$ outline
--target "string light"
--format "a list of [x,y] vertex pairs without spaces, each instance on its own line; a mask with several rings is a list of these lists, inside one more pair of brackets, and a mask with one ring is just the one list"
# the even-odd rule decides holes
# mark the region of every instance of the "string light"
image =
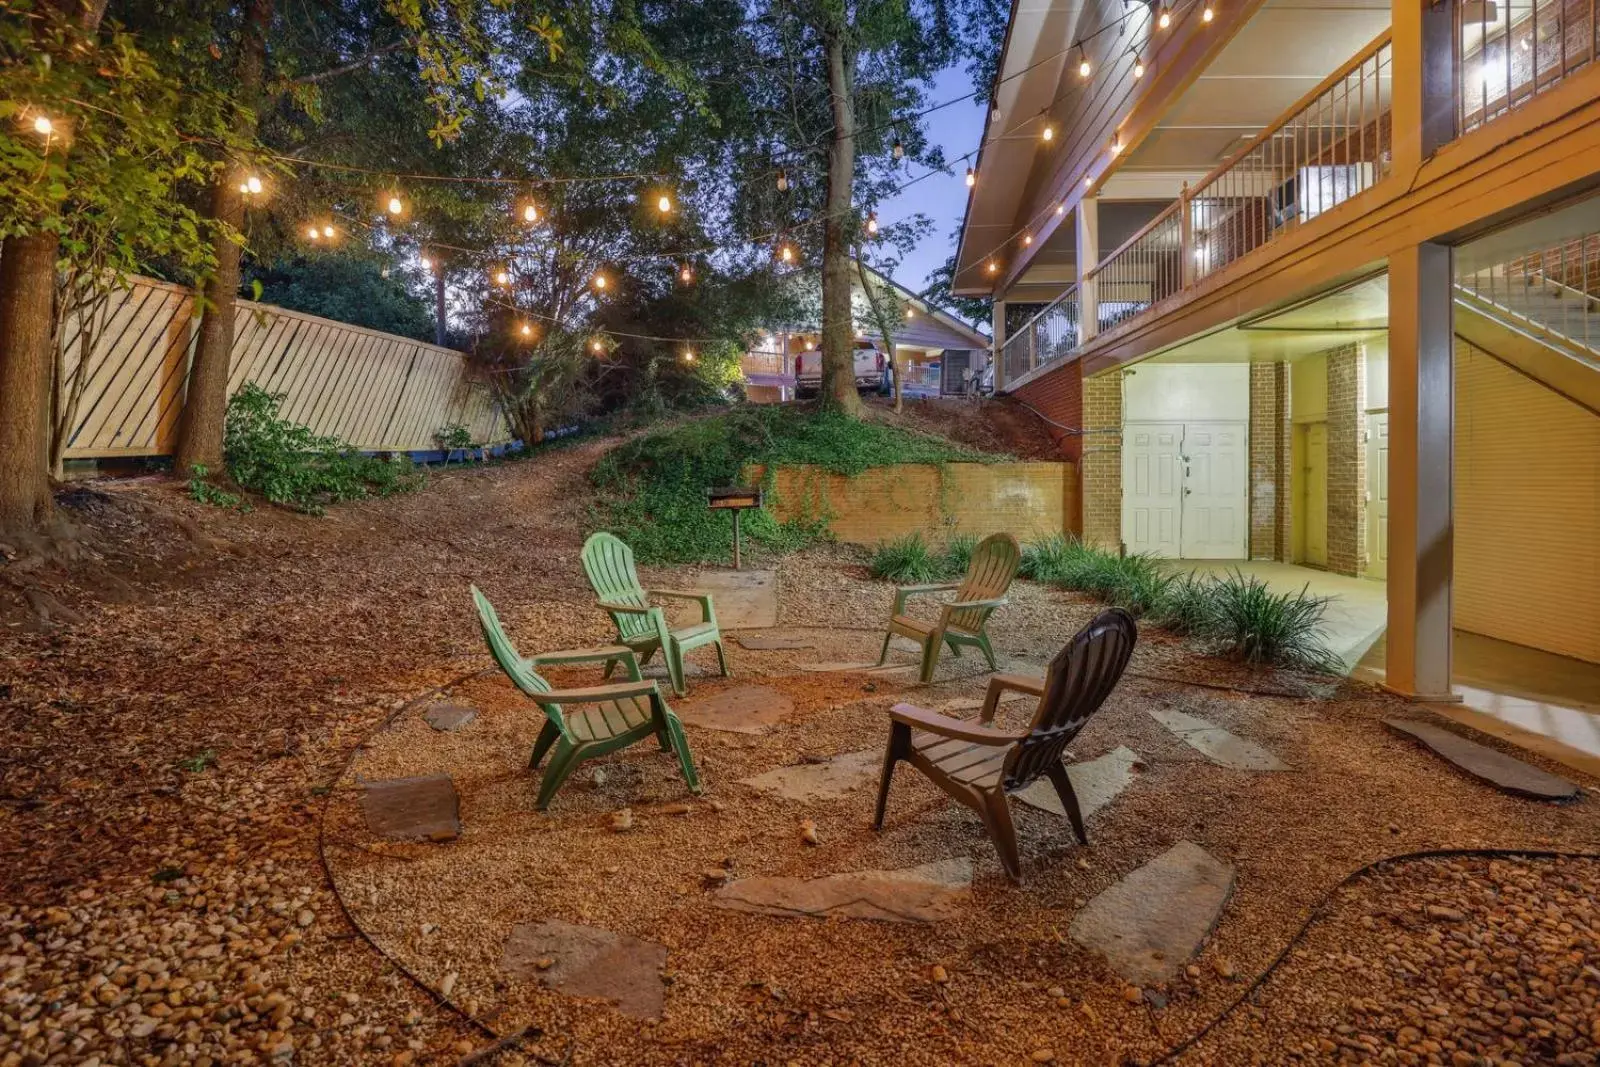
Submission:
[[970,165],[966,170],[965,181],[968,188],[974,187],[976,183],[976,172]]
[[658,199],[657,206],[660,213],[666,214],[671,212],[673,205],[671,197],[663,193]]
[[1202,12],[1202,21],[1205,23],[1210,23],[1214,17],[1214,12],[1212,7],[1208,4],[1204,8]]
[[603,291],[607,288],[608,280],[604,273],[600,272],[595,274],[592,280],[593,287],[597,290]]
[[1157,20],[1157,24],[1159,28],[1164,30],[1170,28],[1171,22],[1171,13],[1165,6],[1159,12]]
[[1031,233],[1024,233],[1022,241],[1024,246],[1031,246],[1033,239]]
[[1054,136],[1054,129],[1052,124],[1046,122],[1041,131],[1040,135],[1042,140],[1047,143],[1052,141]]
[[870,235],[877,235],[879,227],[877,220],[876,211],[870,212],[865,224],[866,232]]
[[913,319],[915,314],[914,309],[908,306],[905,310],[905,318],[909,320]]
[[48,137],[53,133],[54,127],[52,120],[47,116],[41,114],[36,116],[33,121],[32,126],[34,132],[44,137]]
[[1085,175],[1084,184],[1086,189],[1092,188],[1093,184],[1093,175]]
[[433,263],[431,259],[426,254],[419,257],[420,266],[425,270],[431,270]]
[[1120,137],[1120,133],[1116,133],[1113,137],[1110,147],[1110,154],[1114,156],[1118,155],[1122,149],[1122,145]]
[[1088,79],[1092,72],[1092,67],[1081,44],[1078,47],[1078,53],[1079,61],[1077,67],[1078,74],[1081,79]]
[[307,234],[308,238],[313,241],[318,240],[321,235],[319,228],[314,225],[308,226]]
[[1054,214],[1058,217],[1064,216],[1066,209],[1065,201],[1059,201],[1055,207]]
[[997,262],[991,259],[988,262],[986,266],[987,273],[992,275],[997,273],[999,269],[999,266]]
[[539,218],[539,212],[536,204],[529,202],[522,209],[522,217],[525,222],[530,223],[536,223]]
[[685,263],[681,267],[678,273],[678,276],[681,283],[688,284],[692,282],[694,277],[692,269],[689,264]]
[[794,261],[795,255],[793,247],[786,243],[780,247],[779,252],[780,259],[786,264]]
[[1140,55],[1136,54],[1135,61],[1132,72],[1135,80],[1141,79],[1145,72],[1145,65]]
[[892,150],[893,158],[898,161],[903,159],[905,153],[903,144],[897,137],[893,143]]
[[780,192],[784,192],[788,191],[790,184],[789,179],[785,171],[781,169],[778,172],[776,183],[777,188]]
[[396,194],[392,194],[387,198],[386,209],[391,216],[398,216],[404,213],[405,207],[404,203],[400,197]]
[[530,337],[533,332],[532,327],[528,322],[523,322],[520,326],[520,334],[525,337]]
[[597,337],[591,341],[591,351],[597,355],[602,355],[605,351],[605,344],[603,338]]
[[683,360],[687,363],[691,363],[695,362],[696,356],[694,350],[691,348],[686,348],[683,354]]
[[494,280],[497,285],[506,286],[511,282],[511,277],[508,271],[501,269],[496,272],[494,276]]

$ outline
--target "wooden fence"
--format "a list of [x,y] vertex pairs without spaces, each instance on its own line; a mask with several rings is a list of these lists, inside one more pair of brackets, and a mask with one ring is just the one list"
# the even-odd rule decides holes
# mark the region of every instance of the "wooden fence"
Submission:
[[[364,451],[424,451],[436,449],[435,432],[454,423],[467,426],[475,442],[498,444],[508,440],[506,425],[486,384],[467,379],[465,361],[460,352],[264,304],[239,301],[229,383],[230,396],[249,381],[284,397],[280,414],[322,434],[335,435]],[[68,320],[63,388],[70,390],[78,373],[88,374],[65,454],[66,459],[163,455],[173,450],[184,383],[198,325],[193,291],[147,278],[133,278],[128,288],[116,292],[100,315],[92,352],[84,362],[78,323]]]

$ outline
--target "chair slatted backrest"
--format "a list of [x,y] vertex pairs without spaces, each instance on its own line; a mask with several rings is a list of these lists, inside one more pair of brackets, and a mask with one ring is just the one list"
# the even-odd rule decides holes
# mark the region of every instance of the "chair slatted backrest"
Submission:
[[[989,536],[974,547],[966,574],[956,595],[956,601],[996,599],[1005,594],[1017,572],[1021,556],[1020,546],[1014,537],[1006,533],[998,533]],[[950,624],[961,630],[974,633],[982,628],[994,608],[977,608],[952,612]]]
[[1061,760],[1063,752],[1112,692],[1127,667],[1137,639],[1137,628],[1132,616],[1120,607],[1103,610],[1074,636],[1050,664],[1045,689],[1028,736],[1018,743],[1008,760],[1005,789],[1021,788],[1041,776],[1052,764]]
[[[530,667],[520,655],[504,629],[492,605],[474,584],[471,589],[484,637],[497,663],[518,688],[524,693],[535,700],[552,689],[549,683]],[[560,706],[540,703],[546,715],[563,734],[567,732]]]
[[[586,540],[581,553],[582,566],[599,600],[639,607],[649,607],[648,597],[638,577],[631,548],[612,534],[598,531]],[[654,632],[655,624],[649,615],[612,612],[612,617],[623,639]]]

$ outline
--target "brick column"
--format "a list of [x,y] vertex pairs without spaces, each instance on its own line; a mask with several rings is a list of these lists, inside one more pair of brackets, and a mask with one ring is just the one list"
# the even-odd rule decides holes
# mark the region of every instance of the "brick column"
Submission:
[[1359,573],[1364,545],[1365,480],[1362,436],[1365,402],[1363,351],[1360,345],[1348,345],[1327,352],[1327,443],[1328,461],[1327,484],[1327,541],[1329,570],[1354,577]]
[[1287,363],[1252,363],[1250,370],[1250,555],[1252,559],[1286,560],[1290,549],[1289,533],[1292,516],[1291,502],[1289,377]]
[[1122,395],[1120,370],[1084,380],[1083,387],[1084,424],[1086,432],[1080,464],[1082,493],[1082,535],[1084,541],[1114,550],[1121,547],[1122,470],[1121,465]]

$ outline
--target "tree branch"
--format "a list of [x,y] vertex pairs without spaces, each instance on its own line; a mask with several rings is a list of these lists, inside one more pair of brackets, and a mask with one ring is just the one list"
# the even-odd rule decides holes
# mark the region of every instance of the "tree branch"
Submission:
[[405,46],[409,43],[407,39],[403,38],[367,53],[344,64],[316,73],[303,76],[289,80],[288,84],[303,85],[320,83],[364,67],[375,59],[394,52]]

